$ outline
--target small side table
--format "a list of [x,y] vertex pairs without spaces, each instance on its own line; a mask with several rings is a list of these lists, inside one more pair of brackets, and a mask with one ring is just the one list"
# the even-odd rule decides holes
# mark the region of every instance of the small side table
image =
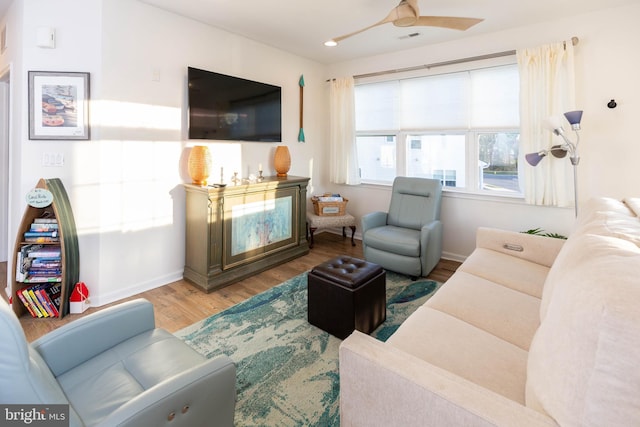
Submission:
[[345,339],[356,329],[368,334],[375,330],[386,318],[386,273],[380,265],[347,256],[340,256],[316,266],[308,273],[307,293],[308,305],[308,319],[309,323],[320,328],[341,339]]
[[317,215],[312,212],[307,212],[306,218],[310,236],[309,243],[309,248],[313,248],[314,240],[314,233],[317,229],[324,228],[329,228],[342,227],[343,237],[346,237],[346,232],[345,227],[349,227],[351,230],[351,240],[352,246],[355,246],[354,236],[356,229],[356,222],[354,217],[347,213],[345,215],[333,216],[323,216]]

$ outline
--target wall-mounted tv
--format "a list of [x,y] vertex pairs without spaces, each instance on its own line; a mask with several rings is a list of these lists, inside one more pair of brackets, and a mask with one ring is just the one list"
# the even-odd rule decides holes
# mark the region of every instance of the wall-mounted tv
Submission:
[[281,127],[281,87],[199,69],[188,67],[188,139],[232,140],[244,141],[280,142],[282,138]]

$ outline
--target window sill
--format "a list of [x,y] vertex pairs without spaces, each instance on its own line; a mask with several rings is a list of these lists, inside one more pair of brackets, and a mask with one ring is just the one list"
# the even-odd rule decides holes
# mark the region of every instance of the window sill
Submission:
[[497,194],[465,192],[465,191],[446,189],[443,189],[443,197],[451,198],[475,200],[490,201],[495,202],[517,204],[525,204],[523,195],[517,194]]
[[[519,194],[498,194],[483,192],[471,192],[444,187],[442,195],[446,198],[477,200],[505,203],[518,204],[525,204],[523,195]],[[386,188],[391,192],[392,183],[368,182],[363,182],[359,185],[363,188],[382,189]]]

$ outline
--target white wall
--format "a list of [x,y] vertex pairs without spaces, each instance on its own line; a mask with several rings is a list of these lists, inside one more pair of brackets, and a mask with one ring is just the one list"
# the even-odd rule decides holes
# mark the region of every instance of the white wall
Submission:
[[[326,121],[323,67],[316,63],[163,11],[134,0],[63,0],[55,2],[25,0],[24,27],[24,63],[18,73],[25,78],[19,82],[20,114],[14,123],[21,131],[15,142],[23,152],[12,157],[20,165],[14,185],[18,189],[12,197],[16,214],[9,233],[14,236],[25,205],[24,194],[42,177],[61,177],[69,194],[78,230],[81,255],[80,279],[87,283],[93,305],[101,305],[180,279],[184,265],[184,191],[180,183],[189,181],[185,166],[188,147],[208,141],[189,141],[186,137],[186,70],[191,66],[279,85],[283,87],[283,143],[289,146],[293,160],[290,175],[312,176],[312,189],[320,174],[315,165],[323,163]],[[86,71],[91,73],[91,141],[29,141],[27,131],[26,74],[28,70],[67,71]],[[209,143],[214,159],[214,167],[232,165],[245,177],[262,162],[266,175],[272,175],[275,143]],[[35,33],[38,26],[56,27],[57,47],[51,50],[35,48]],[[297,143],[300,74],[305,78],[305,143]],[[44,152],[61,152],[66,160],[64,166],[53,168],[39,166]],[[224,167],[228,179],[233,167]]]
[[[25,205],[24,194],[42,177],[61,177],[69,193],[79,232],[81,255],[81,279],[89,286],[94,304],[104,304],[181,278],[184,261],[184,193],[180,183],[188,181],[184,166],[187,147],[203,142],[186,140],[186,68],[192,66],[283,86],[283,138],[292,155],[291,175],[311,176],[310,194],[327,190],[342,192],[350,199],[350,210],[356,216],[388,206],[388,188],[338,187],[329,184],[327,158],[327,78],[461,58],[564,39],[576,35],[582,40],[577,47],[578,103],[584,110],[582,160],[580,167],[581,199],[594,195],[620,197],[634,193],[639,174],[633,162],[639,157],[640,145],[633,140],[632,123],[640,112],[638,87],[631,73],[640,66],[633,42],[640,39],[640,29],[633,18],[640,15],[640,6],[636,5],[542,25],[404,52],[343,63],[328,67],[145,5],[135,0],[17,0],[12,8],[23,47],[12,55],[2,57],[1,68],[12,62],[14,109],[11,161],[12,171],[10,236],[14,236]],[[92,141],[28,141],[27,70],[90,71]],[[473,250],[475,227],[483,225],[519,230],[534,227],[567,233],[571,226],[574,210],[533,207],[511,202],[448,196],[443,201],[446,255],[462,258]],[[273,173],[273,152],[277,144],[258,143],[210,144],[217,165],[235,164],[245,176],[262,162],[266,174]],[[35,31],[38,26],[56,27],[57,47],[51,51],[35,47]],[[298,143],[298,78],[305,76],[305,143]],[[61,152],[65,159],[64,167],[41,167],[44,152]],[[616,111],[605,108],[611,97],[620,101]]]
[[[2,121],[0,141],[0,167],[2,171],[0,175],[0,195],[3,199],[0,203],[0,217],[3,224],[0,228],[0,262],[7,261],[13,255],[14,245],[14,237],[10,235],[9,226],[13,210],[11,206],[12,194],[16,194],[12,188],[14,170],[11,154],[20,151],[20,144],[13,144],[17,133],[12,129],[11,122],[14,112],[19,106],[15,92],[16,86],[20,80],[20,76],[12,76],[17,64],[21,64],[22,41],[21,37],[22,19],[22,2],[13,2],[0,20],[0,29],[6,29],[6,49],[0,53],[0,78],[2,82],[3,101],[0,108],[5,109],[2,113]],[[7,284],[10,284],[10,272],[7,270]]]
[[[187,66],[204,69],[281,86],[283,90],[283,143],[289,146],[293,160],[290,174],[316,178],[318,174],[311,165],[322,161],[324,133],[322,102],[312,102],[323,97],[322,69],[315,63],[284,52],[131,0],[111,0],[103,2],[102,90],[101,105],[96,122],[100,124],[99,152],[101,160],[95,178],[102,200],[99,219],[88,226],[100,242],[96,252],[100,257],[99,275],[94,282],[102,303],[182,278],[184,263],[184,190],[180,183],[189,181],[185,166],[188,149],[193,145],[209,145],[214,161],[212,180],[219,177],[219,168],[224,166],[225,179],[229,180],[234,169],[243,177],[257,172],[258,164],[263,165],[265,175],[274,175],[273,163],[274,143],[218,143],[199,140],[187,141],[186,117],[187,97]],[[298,143],[299,78],[302,73],[305,79],[305,113],[306,143]]]
[[[526,47],[578,37],[580,41],[576,48],[577,106],[584,110],[580,149],[582,159],[579,168],[579,201],[595,196],[621,198],[638,194],[640,146],[636,141],[634,121],[640,116],[640,87],[637,83],[636,73],[640,66],[640,58],[637,54],[637,42],[640,38],[640,28],[637,24],[637,18],[640,14],[640,3],[523,28],[519,28],[391,54],[359,59],[329,66],[327,77],[339,77],[440,62]],[[473,250],[475,242],[474,230],[479,226],[490,226],[519,231],[531,228],[540,227],[552,232],[569,234],[573,221],[573,209],[528,206],[511,200],[502,202],[497,199],[485,200],[446,193],[443,199],[442,218],[445,230],[444,241],[445,256],[456,259],[464,258]],[[356,216],[378,209],[385,210],[389,199],[389,188],[333,186],[332,191],[344,193],[349,199],[349,209]],[[614,97],[618,103],[617,109],[609,109],[606,105]]]
[[[19,23],[21,19],[22,7],[14,2],[6,11],[0,20],[0,28],[6,28],[7,34],[7,47],[4,52],[0,52],[0,74],[4,82],[8,78],[9,105],[8,122],[4,124],[11,131],[11,118],[15,103],[12,99],[15,83],[11,81],[11,71],[18,59],[19,45]],[[2,194],[7,199],[0,212],[0,220],[6,223],[3,232],[3,236],[0,236],[0,244],[5,248],[1,252],[7,255],[0,261],[5,261],[11,258],[14,246],[14,242],[9,225],[11,223],[13,210],[11,206],[12,198],[15,192],[11,186],[12,180],[12,170],[11,153],[15,151],[13,137],[10,133],[7,137],[6,146],[0,152],[0,159],[1,167],[9,169],[1,174],[0,183],[3,187]],[[6,280],[7,286],[4,290],[8,296],[12,276],[7,268]]]

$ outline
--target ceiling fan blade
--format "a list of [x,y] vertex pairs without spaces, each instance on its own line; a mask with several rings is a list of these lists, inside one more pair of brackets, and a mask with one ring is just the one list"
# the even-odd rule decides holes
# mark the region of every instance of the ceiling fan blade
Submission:
[[332,38],[332,42],[333,41],[337,43],[345,39],[365,31],[385,23],[387,22],[379,22],[377,23],[359,30],[339,37]]
[[485,19],[471,18],[438,16],[420,16],[414,26],[428,26],[439,27],[464,31],[473,26],[483,21]]
[[337,43],[347,38],[355,35],[375,27],[387,23],[392,22],[396,19],[395,8],[389,15],[382,20],[374,24],[354,32],[334,38],[331,40]]

